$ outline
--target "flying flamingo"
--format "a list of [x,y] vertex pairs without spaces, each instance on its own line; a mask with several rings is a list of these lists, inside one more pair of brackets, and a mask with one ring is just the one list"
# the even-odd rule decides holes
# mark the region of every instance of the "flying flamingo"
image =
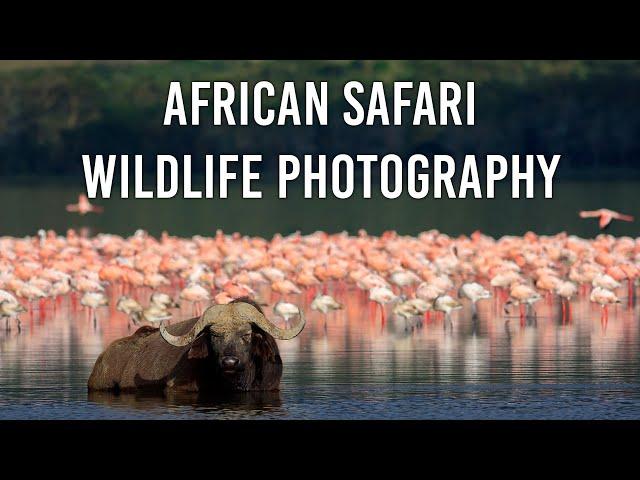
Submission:
[[80,194],[78,197],[78,202],[75,204],[70,204],[66,205],[66,211],[71,212],[76,212],[83,216],[88,213],[103,213],[103,207],[96,206],[90,203],[86,195]]
[[624,214],[614,211],[607,209],[602,208],[597,210],[591,211],[580,211],[578,215],[582,218],[599,218],[599,228],[603,230],[608,226],[613,219],[618,220],[630,222],[634,221],[634,217],[629,215]]

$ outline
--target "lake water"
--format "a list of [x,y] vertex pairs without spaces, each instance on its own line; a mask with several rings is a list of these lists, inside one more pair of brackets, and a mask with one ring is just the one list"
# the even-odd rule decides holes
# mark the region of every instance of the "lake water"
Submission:
[[[309,310],[307,327],[297,339],[279,343],[285,368],[279,394],[244,394],[220,399],[164,398],[100,395],[88,397],[85,385],[96,358],[112,340],[130,334],[125,317],[113,309],[117,297],[113,296],[110,307],[99,311],[96,326],[71,296],[56,304],[35,305],[32,313],[23,314],[23,332],[0,330],[0,419],[144,418],[429,419],[571,419],[640,418],[640,307],[629,307],[626,303],[611,310],[607,324],[601,322],[600,310],[584,299],[574,301],[572,321],[562,321],[558,303],[538,302],[536,316],[521,324],[517,317],[507,318],[491,299],[481,304],[479,321],[471,320],[468,308],[455,314],[450,325],[441,318],[407,324],[387,316],[385,322],[356,291],[335,290],[335,294],[347,308],[326,318]],[[268,236],[280,232],[367,228],[372,234],[393,228],[410,235],[433,227],[450,234],[469,233],[478,228],[491,235],[521,234],[530,229],[542,234],[566,231],[587,237],[597,234],[596,222],[577,219],[578,209],[605,206],[637,215],[638,182],[611,182],[557,183],[554,199],[510,200],[507,192],[498,191],[496,200],[341,200],[306,201],[295,197],[283,202],[268,194],[263,201],[176,200],[96,200],[106,208],[102,216],[75,217],[64,212],[64,204],[74,200],[78,190],[66,185],[3,185],[0,189],[0,201],[4,205],[0,235],[32,235],[39,228],[89,227],[92,231],[128,234],[141,227],[156,235],[165,228],[175,235],[212,234],[216,228]],[[637,224],[613,223],[611,234],[638,236]],[[177,321],[192,316],[188,307],[174,314]],[[140,290],[137,297],[146,301],[150,291]],[[304,296],[288,298],[305,305]]]
[[[240,394],[217,399],[139,397],[135,395],[87,394],[86,383],[96,358],[112,340],[130,334],[126,317],[112,308],[117,297],[112,295],[110,307],[99,310],[96,325],[71,296],[56,304],[35,305],[33,313],[23,315],[23,331],[0,332],[0,419],[130,418],[167,418],[414,419],[535,419],[639,418],[640,414],[640,348],[638,309],[623,305],[611,310],[608,322],[601,322],[601,312],[585,299],[574,302],[572,320],[562,320],[558,303],[539,302],[536,315],[521,323],[519,317],[505,317],[492,299],[480,304],[478,321],[471,320],[469,308],[455,314],[449,324],[442,317],[407,321],[386,316],[384,323],[381,316],[357,290],[347,291],[336,287],[330,290],[345,304],[345,309],[326,317],[307,309],[308,325],[297,339],[279,342],[284,365],[282,388],[279,393]],[[174,315],[176,320],[192,316],[189,306]],[[144,301],[151,291],[142,288],[136,295]],[[289,299],[305,305],[304,294]]]
[[[230,188],[228,199],[119,199],[116,194],[110,199],[98,199],[93,202],[106,208],[103,214],[81,217],[64,211],[65,204],[75,202],[84,185],[83,179],[69,183],[48,182],[32,184],[21,181],[0,178],[0,204],[4,205],[0,235],[34,235],[39,228],[51,228],[63,233],[68,228],[89,227],[95,232],[131,235],[138,227],[158,236],[164,229],[177,236],[212,235],[220,227],[226,232],[236,231],[249,235],[271,236],[276,233],[286,234],[298,230],[308,234],[319,229],[331,232],[346,230],[354,234],[362,227],[372,234],[379,234],[388,229],[395,229],[400,233],[413,235],[434,228],[451,235],[468,234],[478,229],[491,236],[521,235],[530,230],[540,234],[554,234],[564,230],[585,237],[592,237],[598,233],[597,221],[580,219],[577,214],[579,210],[605,207],[639,216],[637,198],[640,181],[608,181],[554,182],[553,199],[544,199],[544,184],[536,184],[533,199],[512,199],[509,184],[497,184],[494,199],[431,199],[415,200],[406,195],[393,200],[376,195],[370,199],[363,199],[358,192],[351,199],[342,200],[331,197],[324,199],[305,199],[301,189],[291,186],[287,199],[279,199],[276,187],[264,185],[262,199],[241,199],[241,192]],[[638,223],[614,222],[608,232],[616,235],[640,236]]]

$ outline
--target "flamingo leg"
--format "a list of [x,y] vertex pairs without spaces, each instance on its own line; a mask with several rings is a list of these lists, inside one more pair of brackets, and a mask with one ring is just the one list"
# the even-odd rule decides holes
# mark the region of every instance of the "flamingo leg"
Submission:
[[312,287],[307,289],[306,299],[306,303],[310,303],[313,299],[315,295],[315,287]]

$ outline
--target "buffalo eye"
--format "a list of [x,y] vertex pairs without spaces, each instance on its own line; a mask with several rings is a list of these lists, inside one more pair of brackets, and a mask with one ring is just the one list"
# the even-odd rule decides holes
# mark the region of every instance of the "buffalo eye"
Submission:
[[242,340],[247,343],[251,341],[252,335],[250,332],[248,333],[247,333],[242,336]]

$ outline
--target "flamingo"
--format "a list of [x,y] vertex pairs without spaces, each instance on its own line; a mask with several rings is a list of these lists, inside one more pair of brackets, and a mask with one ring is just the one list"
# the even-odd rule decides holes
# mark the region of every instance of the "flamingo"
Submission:
[[417,313],[422,315],[428,312],[433,309],[433,303],[430,303],[422,299],[418,298],[414,298],[406,301],[403,303],[410,305],[413,309],[417,311]]
[[231,303],[234,299],[234,298],[230,296],[227,292],[223,291],[221,292],[220,292],[214,296],[214,303],[218,305],[223,305]]
[[298,294],[302,292],[291,280],[284,280],[276,281],[271,284],[272,291],[280,293],[284,295],[291,294]]
[[93,205],[89,201],[88,197],[81,193],[78,197],[78,202],[75,204],[70,204],[66,205],[66,212],[74,212],[78,213],[83,216],[89,213],[103,213],[103,207]]
[[504,307],[506,312],[508,306],[512,304],[518,305],[520,309],[520,320],[523,321],[525,316],[524,306],[528,310],[535,302],[539,301],[542,297],[536,290],[529,286],[524,284],[514,284],[510,290],[510,296]]
[[620,301],[615,294],[615,293],[610,290],[600,287],[595,287],[592,291],[590,295],[590,301],[599,304],[602,308],[602,313],[601,320],[606,322],[608,319],[608,305],[620,303]]
[[436,311],[444,312],[445,316],[445,320],[451,322],[451,316],[452,312],[456,310],[461,309],[463,305],[459,301],[448,295],[440,295],[434,300],[433,309]]
[[491,293],[481,285],[475,282],[469,282],[467,283],[463,283],[459,289],[458,294],[458,298],[466,298],[470,300],[472,304],[472,318],[477,318],[477,309],[476,304],[479,300],[491,298]]
[[401,270],[391,273],[390,278],[391,283],[399,287],[401,292],[405,287],[409,287],[417,283],[420,283],[420,278],[413,272],[409,270]]
[[593,288],[600,288],[610,290],[615,290],[621,286],[621,284],[609,275],[605,274],[599,274],[593,278],[592,283]]
[[131,314],[131,319],[135,325],[139,325],[142,322],[146,322],[154,324],[162,322],[171,319],[172,317],[171,313],[167,310],[154,304],[153,304],[146,308],[141,311],[133,311]]
[[0,317],[5,317],[5,330],[8,331],[10,330],[9,321],[12,318],[14,318],[17,324],[18,331],[21,332],[21,323],[19,317],[20,314],[27,310],[18,302],[12,302],[7,299],[0,301]]
[[[126,296],[121,296],[118,300],[116,306],[116,310],[126,314],[129,320],[128,326],[130,329],[132,318],[133,312],[140,312],[143,310],[143,306],[133,298]],[[136,325],[136,321],[134,319],[133,323]]]
[[142,311],[143,309],[142,305],[134,299],[128,296],[121,296],[118,300],[116,306],[117,310],[128,315],[136,311]]
[[405,330],[409,329],[408,328],[408,321],[412,318],[421,312],[416,308],[415,304],[405,301],[396,304],[393,309],[392,312],[395,316],[404,318],[405,322]]
[[[432,306],[436,298],[441,295],[445,293],[441,288],[439,288],[435,285],[424,282],[417,287],[415,293],[415,297],[422,300],[426,302]],[[424,312],[425,320],[429,321],[430,312],[432,309],[431,307]]]
[[171,296],[165,293],[161,292],[154,292],[150,298],[150,303],[155,305],[161,308],[167,309],[180,308],[180,304],[174,300]]
[[300,316],[300,310],[295,304],[281,301],[278,301],[273,308],[274,313],[283,318],[287,323],[291,317]]
[[383,322],[385,321],[385,314],[384,305],[399,300],[399,297],[394,294],[392,290],[386,287],[373,287],[369,292],[369,299],[374,302],[377,303],[380,308]]
[[556,293],[560,296],[562,305],[562,317],[563,323],[568,312],[568,317],[570,321],[571,315],[571,304],[570,302],[573,296],[575,296],[578,290],[577,285],[570,281],[563,281],[558,284],[556,289]]
[[93,319],[94,328],[96,327],[97,321],[96,312],[97,308],[109,305],[108,304],[108,300],[106,296],[101,292],[86,292],[82,297],[80,301],[81,305],[88,307]]
[[200,306],[201,302],[210,302],[210,295],[208,291],[203,287],[199,284],[193,283],[184,288],[180,293],[180,298],[193,304],[195,310],[195,314],[199,316]]
[[331,296],[326,294],[318,294],[312,301],[310,306],[312,310],[319,311],[323,313],[324,319],[324,324],[326,328],[327,315],[331,312],[342,309],[343,305],[337,301]]
[[601,208],[601,209],[590,211],[586,211],[584,210],[579,212],[579,216],[582,218],[599,218],[599,228],[602,230],[606,229],[612,220],[619,220],[623,221],[630,222],[634,221],[634,217],[630,215],[623,214],[609,209]]

